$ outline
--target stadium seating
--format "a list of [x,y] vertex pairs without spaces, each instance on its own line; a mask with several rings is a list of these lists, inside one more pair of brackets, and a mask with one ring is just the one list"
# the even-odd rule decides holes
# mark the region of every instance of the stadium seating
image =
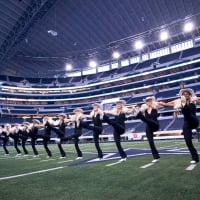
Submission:
[[[1,119],[0,124],[11,123],[21,123],[25,120],[31,122],[34,117],[40,118],[45,115],[55,116],[58,113],[64,112],[71,114],[75,108],[81,107],[88,114],[91,110],[91,105],[95,102],[100,102],[106,99],[119,97],[127,101],[127,105],[137,104],[141,105],[145,96],[154,96],[159,101],[169,101],[178,97],[178,93],[182,82],[185,87],[192,87],[198,96],[200,92],[199,76],[200,78],[200,62],[196,59],[200,57],[199,51],[200,47],[194,48],[153,59],[139,63],[133,64],[108,71],[95,74],[87,75],[80,77],[52,78],[29,78],[0,76],[1,86],[0,93]],[[173,119],[174,108],[162,108],[159,110],[160,116],[160,127],[159,131],[164,131],[181,130],[183,118]],[[139,120],[126,121],[127,133],[141,132],[145,132],[145,125]],[[113,131],[112,127],[105,124],[104,127],[103,135],[110,135]],[[83,136],[92,136],[92,131],[84,130]],[[73,134],[73,128],[67,128],[66,134]],[[151,65],[155,62],[160,62],[155,68]],[[200,111],[199,106],[197,111]]]

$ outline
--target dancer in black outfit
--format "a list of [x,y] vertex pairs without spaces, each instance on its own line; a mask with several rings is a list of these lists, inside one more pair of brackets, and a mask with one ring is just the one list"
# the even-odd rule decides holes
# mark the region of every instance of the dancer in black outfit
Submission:
[[30,126],[30,130],[29,135],[31,138],[31,144],[34,154],[33,158],[34,157],[35,158],[39,157],[38,151],[37,150],[35,146],[36,140],[37,142],[38,134],[39,126],[40,122],[39,120],[33,119],[32,122],[33,122]]
[[48,147],[48,142],[50,141],[51,135],[51,127],[49,125],[50,118],[47,116],[46,115],[43,119],[44,129],[44,134],[40,134],[36,135],[39,137],[37,138],[42,138],[43,140],[43,144],[47,154],[47,158],[53,157],[52,156],[52,154]]
[[30,128],[29,130],[30,123],[28,122],[24,122],[23,125],[23,127],[21,126],[18,127],[18,133],[20,140],[21,138],[22,147],[24,152],[24,156],[28,156],[29,152],[28,154],[28,149],[27,151],[25,144],[26,146],[26,142],[29,136]]
[[81,125],[82,127],[93,131],[93,136],[96,149],[97,149],[99,161],[100,160],[103,158],[103,154],[99,144],[99,136],[102,132],[103,131],[103,127],[102,123],[103,115],[104,114],[101,108],[100,104],[96,103],[94,104],[93,105],[93,109],[90,115],[84,115],[87,117],[92,118],[92,121],[93,125],[89,125],[87,122],[81,121]]
[[199,121],[196,115],[196,105],[197,98],[193,90],[189,88],[187,89],[181,89],[179,93],[181,97],[180,99],[166,103],[163,102],[159,102],[160,105],[165,106],[172,106],[176,108],[180,108],[184,117],[183,129],[183,133],[186,144],[191,154],[192,158],[191,164],[195,164],[199,162],[199,156],[197,151],[193,145],[192,140],[192,129],[196,129],[198,127],[199,123]]
[[154,143],[153,133],[159,130],[159,123],[157,117],[158,119],[157,105],[155,102],[155,101],[154,97],[148,97],[144,99],[145,104],[143,104],[137,113],[136,118],[140,119],[141,120],[145,123],[146,123],[146,134],[151,150],[154,160],[152,161],[153,163],[158,162],[160,157],[158,152]]
[[[123,149],[121,145],[121,135],[125,133],[125,127],[126,113],[128,113],[128,109],[125,106],[126,102],[124,100],[120,100],[116,102],[116,108],[111,111],[104,111],[105,115],[104,113],[103,119],[104,121],[113,127],[114,131],[113,133],[115,142],[119,153],[121,157],[120,163],[121,162],[126,161],[127,157],[126,153]],[[109,114],[114,115],[114,119],[110,119],[106,114]]]
[[19,135],[19,127],[20,125],[16,123],[14,126],[14,128],[13,126],[10,130],[9,138],[10,136],[14,141],[14,146],[17,152],[17,153],[16,157],[21,156],[21,152],[19,148],[18,149],[19,138],[20,140]]
[[[56,133],[59,139],[61,139],[65,136],[66,120],[65,122],[66,115],[62,113],[63,114],[59,114],[59,116],[58,114],[59,120],[55,121],[52,123],[49,122],[45,125],[48,126],[52,129],[50,130],[52,130]],[[58,142],[57,144],[61,155],[60,159],[61,157],[61,159],[66,157],[66,154],[62,146],[61,142]],[[54,127],[57,126],[58,126],[58,128]]]
[[9,131],[5,130],[7,129],[5,128],[0,127],[0,132],[1,136],[0,134],[0,140],[4,141],[3,142],[3,148],[5,152],[5,156],[9,156],[9,152],[6,147],[6,145],[9,140]]
[[75,147],[77,154],[78,157],[75,159],[78,160],[83,158],[82,153],[80,149],[78,144],[79,140],[79,138],[82,134],[82,128],[81,123],[83,115],[83,110],[81,108],[77,108],[73,111],[74,115],[71,115],[69,121],[71,121],[73,123],[74,127],[74,134],[71,135],[66,137],[61,138],[60,143],[63,141],[68,141],[73,139]]

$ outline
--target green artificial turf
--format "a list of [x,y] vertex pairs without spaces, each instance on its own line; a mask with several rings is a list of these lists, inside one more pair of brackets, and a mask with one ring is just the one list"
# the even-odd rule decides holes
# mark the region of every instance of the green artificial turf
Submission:
[[[200,198],[200,167],[198,163],[193,171],[185,171],[188,166],[191,159],[190,155],[162,155],[160,162],[144,169],[139,167],[150,163],[152,159],[151,155],[130,158],[125,162],[109,167],[105,166],[116,161],[113,160],[84,165],[70,166],[70,164],[80,162],[73,160],[76,156],[73,144],[65,144],[64,147],[67,153],[67,159],[59,159],[60,154],[56,145],[48,145],[53,153],[54,160],[46,161],[46,155],[42,146],[37,147],[41,155],[41,159],[27,160],[27,158],[18,159],[14,158],[15,152],[13,147],[9,147],[11,154],[9,158],[4,158],[2,147],[0,150],[0,178],[38,171],[62,166],[63,168],[39,174],[35,174],[27,176],[18,177],[6,180],[0,180],[0,199],[5,200],[55,200],[115,200],[172,200],[196,200]],[[173,148],[185,148],[184,141],[157,141],[155,145],[159,148],[170,146]],[[89,152],[84,154],[84,159],[93,158],[97,155],[89,153],[96,152],[93,144],[80,144],[81,151]],[[122,144],[124,148],[149,148],[148,142],[127,142]],[[101,143],[102,151],[116,151],[115,143]],[[197,149],[200,150],[200,143],[194,142]],[[75,161],[70,162],[58,163],[62,161],[71,160]],[[32,153],[30,146],[28,146],[30,153]]]

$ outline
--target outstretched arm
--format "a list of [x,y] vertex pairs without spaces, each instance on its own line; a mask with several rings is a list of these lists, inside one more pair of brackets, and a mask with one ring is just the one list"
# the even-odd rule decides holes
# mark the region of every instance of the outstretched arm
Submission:
[[108,110],[104,110],[103,112],[106,114],[111,114],[112,116],[113,112],[114,111]]
[[174,101],[166,102],[168,103],[161,101],[159,102],[157,102],[159,106],[168,107],[174,107],[175,103]]

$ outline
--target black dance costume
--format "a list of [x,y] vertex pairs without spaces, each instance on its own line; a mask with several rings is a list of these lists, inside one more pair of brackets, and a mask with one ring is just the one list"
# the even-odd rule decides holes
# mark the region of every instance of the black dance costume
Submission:
[[3,141],[3,148],[5,152],[5,155],[9,155],[9,151],[7,150],[6,145],[9,140],[9,133],[7,133],[7,132],[3,130],[1,134],[0,139],[1,140]]
[[48,157],[52,157],[52,154],[48,147],[48,142],[50,141],[51,135],[51,127],[50,127],[48,122],[46,122],[44,126],[44,134],[37,134],[38,139],[39,138],[42,138],[43,140],[43,144],[45,149],[48,156]]
[[114,138],[118,151],[120,155],[123,159],[127,157],[126,153],[123,149],[121,145],[121,135],[125,133],[125,122],[126,118],[125,113],[121,113],[117,115],[114,115],[114,119],[113,120],[108,117],[108,116],[104,114],[103,120],[114,128],[114,133],[113,131]]
[[15,129],[14,132],[9,134],[9,138],[10,136],[14,141],[14,146],[16,150],[18,155],[21,155],[21,152],[19,148],[18,149],[19,138],[20,140],[19,135],[19,129]]
[[38,127],[37,127],[33,125],[29,133],[29,135],[31,138],[31,145],[35,156],[37,157],[39,155],[37,150],[35,146],[36,141],[38,137]]
[[97,115],[92,117],[92,121],[94,125],[93,126],[88,124],[89,123],[81,121],[81,125],[82,127],[93,131],[93,136],[96,149],[97,149],[98,155],[99,158],[103,158],[103,154],[99,144],[99,136],[102,132],[103,130],[102,121],[100,117],[100,116],[99,112]]
[[76,121],[74,121],[74,126],[75,124],[74,130],[74,134],[71,135],[66,137],[61,138],[61,142],[64,141],[72,140],[73,139],[75,147],[77,154],[77,156],[81,158],[82,156],[82,152],[79,147],[78,142],[79,142],[79,138],[82,134],[82,128],[80,120]]
[[[62,139],[65,135],[65,128],[66,126],[64,120],[61,120],[59,123],[58,128],[54,127],[48,123],[48,125],[51,129],[52,130],[56,133],[59,138]],[[66,157],[66,154],[64,150],[63,149],[61,142],[60,142],[56,145],[58,145],[59,150],[62,157]]]
[[187,146],[192,156],[192,160],[199,162],[199,156],[197,152],[197,151],[193,145],[192,140],[192,129],[196,129],[198,127],[199,123],[198,119],[196,115],[196,107],[194,103],[188,103],[190,104],[186,104],[183,108],[182,106],[182,112],[184,116],[183,131],[184,138]]
[[29,131],[27,129],[21,130],[19,128],[18,133],[20,140],[21,138],[22,146],[23,150],[25,155],[28,155],[28,151],[25,146],[26,144],[26,142],[29,136]]
[[136,117],[136,118],[140,119],[144,122],[146,123],[146,134],[154,159],[159,159],[160,157],[158,152],[155,146],[153,136],[153,132],[158,131],[159,129],[159,123],[157,119],[158,117],[158,113],[156,109],[152,109],[150,113],[149,114],[147,110],[146,110],[143,116],[142,112],[139,112]]

